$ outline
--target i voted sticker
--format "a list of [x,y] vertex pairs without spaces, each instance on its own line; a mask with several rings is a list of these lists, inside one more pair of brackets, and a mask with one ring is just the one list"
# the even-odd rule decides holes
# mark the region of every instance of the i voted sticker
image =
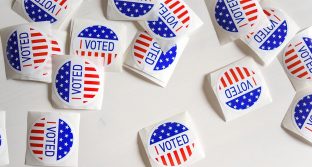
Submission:
[[79,107],[80,106],[84,106],[89,104],[93,102],[97,97],[101,91],[103,83],[102,78],[99,71],[95,65],[83,59],[78,58],[74,58],[65,61],[57,70],[55,77],[54,88],[56,94],[59,99],[63,102],[71,106]]
[[190,11],[184,1],[180,0],[164,0],[166,1],[160,3],[159,16],[157,21],[148,21],[146,22],[147,26],[151,31],[151,32],[160,37],[167,39],[173,38],[178,36],[181,34],[185,33],[185,31],[189,28],[191,21]]
[[59,21],[64,19],[68,13],[68,5],[70,0],[23,0],[23,6],[27,17],[32,21],[37,22],[48,21],[51,23],[55,23]]
[[23,74],[29,74],[41,69],[43,67],[44,67],[50,54],[50,43],[45,33],[38,29],[30,26],[18,26],[11,34],[8,39],[6,49],[6,58],[9,66],[16,72]]
[[151,134],[148,143],[148,148],[150,157],[158,164],[164,166],[176,166],[185,165],[192,157],[193,153],[197,147],[195,147],[195,140],[193,135],[190,129],[180,123],[174,122],[167,122],[157,127]]
[[309,140],[312,140],[312,111],[311,113],[312,107],[312,95],[308,95],[301,98],[294,107],[292,115],[292,119],[294,124],[297,128],[301,134]]
[[135,18],[141,17],[146,15],[152,10],[155,5],[156,1],[154,0],[113,0],[116,7],[122,14],[128,17]]
[[161,49],[158,43],[148,34],[144,32],[141,32],[137,37],[135,40],[133,47],[133,57],[136,63],[139,67],[145,71],[153,72],[154,71],[161,71],[166,69],[174,62],[177,55],[177,46],[172,47],[171,49],[164,53]]
[[289,75],[297,79],[310,80],[311,80],[312,72],[312,54],[311,56],[312,50],[312,40],[310,37],[304,36],[298,36],[293,39],[289,44],[285,50],[283,58],[284,68],[285,66],[286,71],[288,71]]
[[116,59],[118,55],[118,50],[120,49],[119,45],[119,40],[117,34],[111,29],[105,26],[98,25],[94,25],[83,29],[73,41],[73,42],[72,46],[75,53],[80,56],[93,57],[100,57],[104,59],[104,66],[108,66],[112,64]]
[[270,21],[271,25],[267,27],[261,29],[255,32],[251,32],[247,37],[247,39],[251,40],[259,49],[264,50],[273,50],[281,46],[285,40],[287,36],[288,30],[287,22],[283,14],[283,13],[278,10],[274,9],[267,9],[263,11],[266,14]]
[[222,103],[226,104],[229,107],[235,110],[244,110],[249,108],[256,104],[260,97],[262,89],[262,85],[260,77],[252,70],[246,67],[235,66],[237,67],[230,68],[222,74],[218,81],[217,89],[219,97]]
[[71,126],[69,122],[68,122],[62,118],[58,117],[47,116],[35,121],[30,129],[28,137],[28,143],[29,149],[33,156],[39,161],[50,164],[55,164],[60,162],[64,160],[69,157],[72,152],[73,147],[75,143],[75,136],[74,131]]
[[4,143],[5,145],[4,141],[5,139],[4,138],[4,134],[2,130],[0,128],[0,156],[4,149]]
[[237,33],[238,32],[248,32],[249,29],[256,24],[260,17],[259,18],[259,13],[262,12],[260,7],[256,1],[257,0],[217,0],[217,2],[215,8],[215,18],[218,24],[225,30],[229,32]]

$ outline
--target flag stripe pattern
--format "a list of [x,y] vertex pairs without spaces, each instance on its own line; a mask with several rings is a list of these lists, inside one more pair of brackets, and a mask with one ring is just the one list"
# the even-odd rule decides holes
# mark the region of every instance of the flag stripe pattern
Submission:
[[[153,153],[154,157],[152,157],[156,162],[165,166],[177,166],[185,164],[185,162],[189,160],[193,154],[195,148],[195,144],[192,140],[191,136],[188,135],[190,130],[182,124],[174,122],[168,122],[159,126],[152,134],[150,140],[150,149]],[[168,142],[174,140],[175,138],[179,138],[180,142],[180,143],[176,144],[172,144],[169,146]],[[164,151],[163,149],[167,148],[168,148],[168,146],[173,149],[168,150],[170,149]],[[162,148],[161,144],[162,145],[165,146]],[[184,142],[182,145],[182,141]],[[165,145],[167,146],[166,148]]]
[[[308,95],[306,96],[305,96],[301,99],[299,101],[296,105],[294,110],[294,114],[293,117],[295,122],[297,126],[300,130],[305,130],[309,132],[310,133],[312,132],[311,125],[310,117],[312,108],[312,95]],[[310,125],[308,124],[309,122],[310,124]]]
[[[241,67],[237,66],[238,67],[233,67],[228,70],[220,77],[219,82],[218,89],[221,94],[225,94],[227,98],[225,99],[224,99],[226,104],[230,107],[236,110],[243,110],[248,108],[254,105],[258,100],[261,94],[262,88],[261,90],[261,85],[257,79],[256,74],[255,72],[245,67]],[[239,92],[241,93],[233,97],[229,92],[229,90],[232,90],[235,89],[235,92]]]
[[160,49],[159,45],[150,35],[145,32],[141,32],[135,40],[133,47],[133,55],[134,59],[139,66],[143,65],[141,64],[150,65],[149,63],[146,63],[149,54],[157,55],[158,58],[156,63],[152,64],[154,66],[153,69],[155,71],[160,71],[165,69],[169,67],[174,61],[176,57],[177,53],[177,46],[172,47],[170,50],[165,53]]
[[[107,66],[113,63],[116,59],[118,56],[118,52],[117,48],[119,48],[115,45],[119,45],[118,41],[118,37],[116,33],[111,29],[104,26],[99,25],[95,25],[86,28],[82,31],[80,32],[78,36],[78,40],[73,41],[76,43],[76,44],[74,49],[76,54],[83,57],[92,57],[99,58],[103,61],[105,66]],[[107,48],[104,43],[112,43],[113,48]],[[96,43],[93,42],[96,41]]]
[[306,54],[311,55],[312,51],[312,39],[310,38],[304,37],[297,40],[295,40],[291,41],[287,48],[285,49],[284,58],[284,63],[285,67],[290,74],[291,75],[299,79],[305,79],[310,80],[312,71],[309,68],[309,62],[311,61],[307,61],[304,57],[306,56],[301,57],[302,53],[304,55]]
[[125,15],[129,17],[140,17],[145,15],[151,11],[153,9],[155,1],[153,0],[114,0],[114,2],[119,11]]
[[27,14],[31,20],[35,22],[50,21],[50,23],[54,23],[61,19],[59,18],[62,17],[69,11],[67,11],[68,5],[67,6],[68,0],[50,0],[45,1],[29,0],[23,0],[24,2],[24,7]]
[[[186,4],[181,0],[164,0],[164,2],[161,2],[161,5],[159,13],[158,21],[147,21],[148,26],[152,31],[153,32],[158,35],[165,38],[171,38],[176,37],[179,32],[184,32],[181,30],[185,30],[189,27],[191,20],[191,18],[189,10]],[[166,10],[166,12],[162,12],[162,10]]]
[[[46,161],[47,160],[56,162],[62,159],[67,156],[71,149],[73,145],[73,140],[74,138],[71,127],[65,121],[61,119],[54,120],[48,120],[48,118],[42,118],[35,122],[31,128],[29,133],[29,137],[28,141],[30,150],[36,158],[42,161]],[[55,148],[52,151],[51,148]],[[49,152],[49,154],[46,153]]]
[[[235,0],[239,5],[235,6],[232,8],[229,7],[234,5],[232,4],[225,4],[228,2],[225,0],[218,0],[216,4],[215,11],[215,17],[219,25],[225,30],[231,32],[239,32],[240,29],[246,27],[250,27],[254,25],[257,22],[259,13],[259,8],[255,2],[255,0]],[[233,19],[234,15],[236,16],[240,16],[239,19]],[[233,0],[229,2],[233,3]],[[236,13],[231,13],[231,12],[235,12]]]

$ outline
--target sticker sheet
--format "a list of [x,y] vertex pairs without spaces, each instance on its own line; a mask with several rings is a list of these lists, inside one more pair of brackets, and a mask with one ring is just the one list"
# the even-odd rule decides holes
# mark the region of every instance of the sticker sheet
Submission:
[[108,19],[113,20],[138,20],[136,21],[143,20],[157,20],[158,16],[158,11],[160,3],[160,1],[158,0],[108,0],[107,13],[107,15]]
[[75,55],[81,57],[86,57],[90,60],[97,65],[103,66],[105,71],[110,72],[118,72],[122,71],[122,65],[124,54],[127,48],[126,43],[126,28],[121,24],[115,23],[117,22],[102,20],[104,21],[96,21],[80,19],[76,19],[72,21],[71,43],[70,52],[71,55]]
[[6,115],[4,111],[0,111],[0,166],[4,165],[8,165],[9,164],[9,160],[8,143],[8,139],[6,133]]
[[87,59],[85,58],[74,56],[66,56],[53,57],[53,70],[52,95],[52,99],[54,106],[58,108],[71,109],[79,109],[98,110],[102,109],[103,94],[104,84],[104,70]]
[[189,166],[206,157],[201,145],[200,140],[197,134],[196,130],[188,113],[186,112],[172,117],[150,126],[140,130],[139,134],[143,145],[145,149],[149,162],[152,167],[175,166]]
[[174,71],[175,68],[189,39],[185,38],[178,43],[166,52],[162,51],[157,41],[153,38],[146,32],[139,32],[136,37],[130,50],[129,56],[124,66],[145,77],[150,80],[163,87],[166,87],[167,84]]
[[78,159],[79,137],[79,130],[80,114],[76,113],[72,113],[42,112],[28,112],[28,119],[27,128],[28,132],[27,138],[26,165],[45,166],[78,166]]
[[267,105],[272,102],[270,93],[263,76],[256,63],[252,59],[248,58],[245,58],[214,72],[210,74],[210,80],[212,88],[215,94],[223,113],[225,120],[229,121],[242,116],[250,112],[261,108]]

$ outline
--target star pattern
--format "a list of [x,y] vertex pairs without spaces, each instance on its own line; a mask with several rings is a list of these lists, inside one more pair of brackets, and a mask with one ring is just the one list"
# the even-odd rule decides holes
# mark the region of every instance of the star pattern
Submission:
[[155,68],[154,66],[154,71],[158,71],[163,70],[169,67],[174,61],[176,57],[177,53],[177,46],[172,47],[169,51],[165,52],[167,53],[162,52],[158,61],[156,64]]
[[176,35],[170,28],[162,19],[161,16],[160,18],[159,16],[157,21],[147,21],[149,28],[156,34],[162,37],[167,38],[171,38],[176,37]]
[[228,105],[228,106],[236,110],[242,110],[247,109],[255,104],[258,100],[261,94],[261,87],[258,88],[253,90],[245,94],[240,96],[240,97],[233,99],[225,103]]
[[33,0],[24,0],[24,4],[26,12],[31,19],[31,20],[35,22],[50,21],[50,23],[53,23],[57,21],[57,19],[33,2]]
[[173,122],[168,122],[161,125],[155,130],[154,131],[151,137],[150,141],[150,145],[154,144],[155,143],[159,142],[166,139],[184,132],[188,131],[189,129],[183,125],[179,123]]
[[115,33],[115,32],[108,28],[104,26],[98,25],[93,25],[95,26],[88,27],[83,30],[78,36],[79,37],[87,38],[100,39],[117,40],[118,40],[118,36]]
[[15,32],[11,34],[7,43],[6,54],[7,54],[7,58],[9,62],[10,65],[15,69],[19,71],[21,71],[20,57],[19,53],[18,40],[17,35],[17,31],[15,31]]
[[224,1],[225,0],[218,0],[218,1],[215,8],[215,16],[216,20],[221,27],[225,30],[231,32],[238,32],[238,30],[230,14],[229,10],[228,10]]
[[139,0],[142,2],[136,2],[124,0],[114,0],[115,4],[119,11],[129,17],[138,17],[143,16],[150,11],[151,11],[154,6],[153,4],[147,3],[145,3],[150,1],[146,0]]
[[285,40],[287,35],[288,30],[287,25],[286,19],[285,21],[283,21],[281,25],[277,28],[274,31],[267,39],[259,48],[263,50],[272,50],[277,48],[282,45],[282,44]]
[[57,156],[57,160],[59,160],[65,157],[70,151],[73,145],[73,139],[74,139],[72,131],[70,127],[66,122],[61,119],[59,119],[59,123],[58,140],[58,145]]
[[300,129],[302,128],[306,120],[307,120],[312,108],[312,95],[308,95],[304,97],[297,103],[297,104],[295,108],[294,114],[294,118],[297,125]]
[[303,39],[305,43],[308,47],[311,53],[312,53],[312,39],[311,38],[303,37]]
[[55,83],[57,91],[61,98],[67,102],[69,102],[69,95],[70,81],[70,77],[71,61],[68,61],[60,68],[56,76],[56,80]]

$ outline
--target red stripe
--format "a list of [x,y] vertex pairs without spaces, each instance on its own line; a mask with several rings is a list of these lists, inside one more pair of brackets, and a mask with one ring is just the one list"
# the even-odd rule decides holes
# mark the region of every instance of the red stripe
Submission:
[[181,163],[181,162],[177,151],[175,150],[174,152],[175,158],[179,166]]
[[90,78],[99,78],[99,75],[95,74],[86,74],[83,76]]
[[150,37],[144,34],[141,34],[138,36],[149,41],[150,41],[154,40]]
[[42,34],[37,32],[38,33],[31,33],[31,37],[35,37],[42,36]]
[[285,56],[287,56],[295,51],[296,50],[292,49],[288,51],[285,53]]
[[91,55],[92,57],[92,52],[90,50],[88,53],[89,58]]
[[264,12],[267,16],[271,16],[271,12],[270,14],[267,10],[264,10]]
[[143,45],[147,47],[151,46],[147,43],[138,39],[139,40],[135,40],[137,41],[135,42]]
[[165,165],[167,165],[167,163],[164,157],[165,156],[161,156],[162,163]]
[[167,0],[163,3],[167,4],[173,0]]
[[52,51],[60,52],[62,50],[59,48],[52,47]]
[[235,82],[238,82],[239,81],[233,69],[231,67],[230,71],[235,80]]
[[286,67],[289,69],[290,69],[301,63],[301,61],[299,60],[297,61],[292,64]]
[[31,40],[32,43],[42,43],[47,41],[44,39],[38,39],[36,40]]
[[241,0],[240,3],[241,4],[243,4],[250,1],[251,0]]
[[43,123],[37,123],[33,126],[40,127],[44,127],[46,125]]
[[178,16],[179,20],[181,18],[189,12],[186,10],[184,12],[179,15]]
[[174,14],[178,13],[178,12],[184,8],[186,7],[183,5],[180,6],[180,7],[173,11]]
[[60,3],[61,7],[67,0],[62,0]]
[[189,145],[187,145],[186,148],[189,156],[193,155],[192,154],[192,152]]
[[223,85],[223,87],[227,87],[227,85],[223,77],[222,76],[221,81]]
[[137,50],[141,51],[145,53],[147,52],[147,50],[142,48],[138,46],[134,46],[134,49]]
[[186,157],[185,153],[183,149],[184,148],[180,148],[180,150],[183,160],[186,161],[187,160]]
[[34,143],[30,143],[30,146],[33,147],[43,147],[43,144]]
[[227,79],[231,86],[233,83],[227,72],[225,72],[225,75]]
[[92,98],[96,96],[94,95],[88,94],[84,94],[84,98]]
[[100,85],[100,82],[96,81],[84,81],[84,84],[96,85]]
[[298,68],[291,72],[293,74],[295,74],[300,71],[304,69],[304,66],[302,66]]
[[305,72],[297,76],[300,78],[301,78],[305,76],[309,74],[308,73],[306,70]]
[[312,130],[310,128],[306,127],[304,128],[312,132]]
[[105,57],[105,53],[101,53],[101,57]]
[[298,55],[295,55],[285,60],[285,62],[286,64],[295,59],[298,58]]
[[243,68],[243,69],[247,76],[248,78],[250,75],[250,74],[247,68]]
[[40,140],[40,141],[44,140],[44,137],[30,136],[30,140]]
[[138,53],[134,52],[134,55],[139,58],[142,59],[144,58],[144,56]]
[[255,17],[248,18],[248,19],[250,22],[257,19],[257,16],[253,16]]
[[98,52],[95,52],[95,57],[98,57]]
[[256,9],[253,10],[248,12],[246,12],[246,14],[247,16],[255,13],[259,11]]
[[32,133],[44,134],[44,130],[31,130],[31,134]]
[[34,58],[35,57],[40,56],[44,56],[48,55],[48,52],[40,52],[36,53],[33,53]]
[[58,42],[54,40],[52,40],[51,43],[55,45],[58,45]]
[[239,74],[242,80],[243,78],[244,80],[244,76],[241,71],[239,67],[236,67],[236,69]]
[[33,150],[33,153],[36,154],[43,154],[43,151],[39,150]]
[[81,51],[81,55],[84,56],[85,55],[85,51]]
[[37,59],[39,60],[34,60],[34,63],[42,63],[46,60],[44,59]]
[[191,19],[189,18],[191,17],[188,17],[181,22],[184,24]]
[[251,3],[253,4],[250,4],[246,6],[243,7],[243,10],[245,10],[249,8],[255,7],[256,6],[255,3]]
[[156,151],[157,155],[159,155],[159,154],[158,150],[156,146],[154,146],[154,147]]
[[111,64],[112,58],[112,54],[110,52],[108,55],[108,63],[106,64]]
[[168,7],[171,9],[173,8],[180,3],[179,1],[176,1]]
[[171,153],[168,153],[167,156],[170,162],[171,166],[174,166],[174,162],[172,158]]
[[96,71],[96,69],[92,67],[85,67],[85,71]]

